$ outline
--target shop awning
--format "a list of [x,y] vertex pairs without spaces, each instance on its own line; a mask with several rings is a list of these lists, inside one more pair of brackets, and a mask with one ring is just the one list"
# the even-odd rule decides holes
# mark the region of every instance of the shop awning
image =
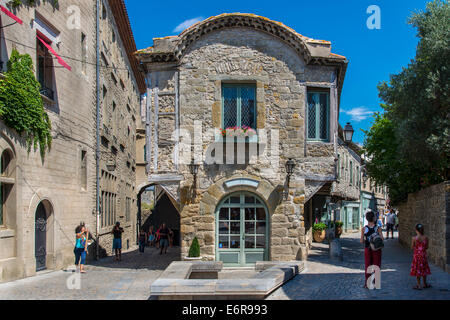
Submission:
[[21,19],[20,19],[12,13],[2,5],[0,5],[0,10],[3,12],[18,23],[21,24],[23,23]]
[[71,67],[57,54],[51,46],[38,35],[37,36],[37,37],[46,48],[55,56],[60,64],[64,67],[70,71],[71,71]]

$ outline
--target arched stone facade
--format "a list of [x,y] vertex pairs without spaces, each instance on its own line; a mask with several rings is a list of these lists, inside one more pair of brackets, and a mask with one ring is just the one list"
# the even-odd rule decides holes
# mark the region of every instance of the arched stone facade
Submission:
[[[336,139],[338,126],[339,100],[347,64],[345,57],[331,53],[331,42],[307,38],[278,22],[250,14],[223,14],[198,23],[177,36],[154,39],[154,47],[138,51],[136,55],[146,71],[148,88],[147,111],[151,113],[150,134],[147,138],[150,177],[162,180],[175,176],[182,176],[180,186],[182,254],[186,255],[194,236],[199,239],[202,255],[211,260],[215,260],[215,211],[222,198],[235,192],[247,191],[258,195],[267,205],[270,217],[270,260],[287,261],[307,258],[311,235],[311,221],[304,222],[311,216],[303,214],[306,200],[318,191],[314,186],[332,182],[335,176]],[[228,148],[223,137],[210,131],[231,127],[225,120],[225,99],[236,99],[237,113],[234,126],[242,122],[242,98],[225,98],[225,89],[234,87],[250,92],[252,108],[249,112],[255,117],[253,129],[257,131],[257,141],[247,141],[241,152],[249,153],[253,143],[257,145],[258,155],[255,161],[246,160],[245,164],[233,164],[207,160],[209,154],[215,154],[223,147],[223,154],[231,154],[234,147]],[[328,122],[324,125],[329,137],[320,141],[311,141],[307,136],[307,118],[308,92],[324,92],[328,100]],[[280,199],[287,182],[285,163],[292,158],[297,165],[290,179],[288,199]],[[194,180],[189,168],[191,157],[182,152],[192,147],[196,153],[195,160],[200,166]],[[251,179],[258,182],[258,187],[243,184],[227,188],[225,183],[234,179]],[[182,148],[176,144],[181,140],[179,134],[171,135],[179,130],[192,137],[187,148]],[[234,154],[239,154],[239,146],[235,145]],[[202,140],[194,141],[200,135]]]

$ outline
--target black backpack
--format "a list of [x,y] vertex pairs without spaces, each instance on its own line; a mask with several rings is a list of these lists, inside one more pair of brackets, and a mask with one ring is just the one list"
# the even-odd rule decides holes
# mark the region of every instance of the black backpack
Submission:
[[369,244],[370,242],[370,247],[372,251],[378,251],[384,248],[384,242],[378,231],[379,226],[377,224],[375,227],[374,233],[369,236],[368,238]]

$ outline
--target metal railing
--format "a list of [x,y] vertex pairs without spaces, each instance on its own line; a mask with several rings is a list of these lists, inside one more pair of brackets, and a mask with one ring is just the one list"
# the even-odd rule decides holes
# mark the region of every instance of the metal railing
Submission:
[[51,89],[47,87],[43,86],[41,86],[40,93],[46,97],[52,100],[54,100],[54,91]]

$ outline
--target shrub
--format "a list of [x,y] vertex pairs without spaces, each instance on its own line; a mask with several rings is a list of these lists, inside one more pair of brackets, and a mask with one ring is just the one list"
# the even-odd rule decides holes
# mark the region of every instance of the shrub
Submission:
[[337,228],[342,228],[343,226],[343,222],[339,221],[336,221],[335,224]]
[[189,258],[196,258],[200,257],[200,248],[199,243],[197,237],[194,238],[189,251]]
[[325,223],[318,223],[313,226],[313,230],[314,232],[319,231],[321,232],[327,229],[327,227]]

